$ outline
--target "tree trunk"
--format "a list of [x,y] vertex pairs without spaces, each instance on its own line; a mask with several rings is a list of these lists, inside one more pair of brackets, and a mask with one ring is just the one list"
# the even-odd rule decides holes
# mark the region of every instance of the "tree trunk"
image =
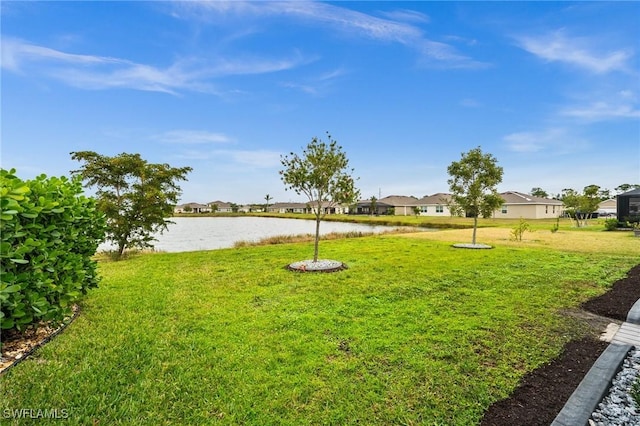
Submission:
[[476,239],[477,223],[478,221],[477,216],[478,215],[474,216],[474,224],[473,229],[472,244],[475,245],[476,243]]
[[316,217],[316,225],[315,238],[314,251],[314,255],[313,262],[317,262],[318,258],[319,244],[319,234],[320,224],[321,218],[319,214]]
[[118,258],[119,260],[122,256],[124,252],[126,245],[124,242],[119,242],[118,247]]

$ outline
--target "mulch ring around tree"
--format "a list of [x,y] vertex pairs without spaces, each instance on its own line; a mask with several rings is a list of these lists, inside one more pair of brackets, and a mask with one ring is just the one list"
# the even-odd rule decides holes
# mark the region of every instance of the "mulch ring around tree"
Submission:
[[335,260],[319,259],[315,262],[311,259],[312,260],[305,260],[292,263],[287,266],[287,269],[297,272],[335,272],[343,270],[347,268],[346,264]]
[[[485,414],[480,426],[524,425],[528,426],[547,425],[551,424],[566,402],[596,360],[609,344],[592,336],[569,342],[565,346],[560,356],[549,363],[525,375],[519,387],[507,398],[491,405]],[[608,292],[583,304],[583,309],[603,318],[604,322],[611,320],[625,321],[627,314],[631,307],[640,297],[640,264],[629,270],[627,277],[616,282]]]

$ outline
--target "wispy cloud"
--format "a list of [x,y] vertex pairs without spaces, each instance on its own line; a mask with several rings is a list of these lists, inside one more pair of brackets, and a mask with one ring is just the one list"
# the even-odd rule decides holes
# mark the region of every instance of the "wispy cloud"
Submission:
[[72,54],[59,51],[49,48],[28,43],[21,40],[8,37],[2,37],[2,68],[12,71],[20,71],[23,65],[30,62],[34,62],[51,61],[70,64],[83,65],[122,65],[131,64],[126,61],[115,58],[86,55]]
[[175,131],[170,131],[154,136],[152,139],[171,144],[222,144],[233,142],[233,139],[226,135],[219,133],[195,130],[173,130]]
[[303,82],[295,81],[287,81],[280,84],[285,87],[301,91],[314,96],[321,96],[325,94],[338,79],[348,72],[342,68],[339,68],[334,70],[328,71],[317,76],[305,79]]
[[398,43],[416,50],[421,56],[421,63],[425,65],[434,65],[442,67],[465,68],[480,68],[488,66],[460,53],[451,45],[426,38],[422,30],[414,24],[429,22],[428,16],[409,10],[402,10],[384,13],[382,18],[336,5],[312,1],[272,2],[271,1],[259,2],[234,1],[230,2],[214,1],[203,2],[182,2],[174,4],[174,15],[192,19],[207,20],[236,18],[240,19],[261,18],[285,18],[305,24],[312,24],[327,30],[336,31],[356,37],[363,37],[389,43]]
[[203,161],[210,161],[225,167],[231,167],[270,168],[277,167],[280,163],[281,152],[266,150],[199,150],[191,149],[178,154],[177,157],[183,159]]
[[287,70],[309,62],[296,52],[289,58],[276,59],[252,58],[218,59],[214,62],[191,59],[179,59],[164,68],[139,63],[119,58],[68,53],[13,38],[2,37],[2,68],[17,73],[31,73],[41,75],[61,81],[71,86],[86,89],[127,88],[137,90],[162,92],[176,94],[182,91],[193,91],[207,93],[220,93],[213,84],[212,79],[232,75],[261,74]]
[[607,102],[594,102],[590,104],[582,106],[575,106],[567,108],[561,111],[562,114],[571,117],[583,119],[590,121],[600,121],[614,119],[636,119],[640,118],[640,110],[638,107],[631,104],[614,104]]
[[572,152],[583,150],[589,145],[588,142],[579,137],[570,134],[568,130],[564,128],[552,128],[539,131],[518,132],[509,134],[503,137],[503,140],[506,144],[508,149],[515,152],[524,153],[548,152],[558,154],[565,154]]
[[566,63],[589,71],[598,74],[602,74],[617,71],[628,71],[628,62],[635,53],[630,49],[605,49],[598,51],[594,46],[599,45],[598,40],[584,37],[568,37],[563,30],[560,30],[539,36],[521,36],[516,38],[521,48],[547,61]]
[[429,23],[431,20],[429,16],[423,13],[412,10],[406,9],[397,9],[399,10],[381,12],[381,15],[386,17],[394,21],[400,21],[414,23],[418,24],[425,23]]

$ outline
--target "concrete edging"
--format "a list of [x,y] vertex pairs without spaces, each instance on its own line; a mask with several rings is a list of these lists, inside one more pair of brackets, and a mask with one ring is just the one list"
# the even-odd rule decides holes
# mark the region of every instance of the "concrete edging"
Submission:
[[[607,394],[614,378],[621,368],[629,352],[633,349],[634,345],[617,342],[612,342],[599,357],[555,418],[551,426],[572,426],[587,425],[591,416],[599,404]],[[626,323],[640,325],[640,298],[632,307],[628,313]]]
[[599,404],[606,395],[615,376],[620,370],[627,355],[634,346],[625,344],[611,343],[599,357],[565,404],[563,408],[553,421],[552,426],[574,426],[587,425],[589,419]]

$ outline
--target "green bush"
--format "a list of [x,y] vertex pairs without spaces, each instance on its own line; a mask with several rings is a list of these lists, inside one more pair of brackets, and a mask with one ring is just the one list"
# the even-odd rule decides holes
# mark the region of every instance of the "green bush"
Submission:
[[613,231],[617,229],[618,227],[618,220],[615,218],[609,218],[604,221],[605,229],[605,230],[609,231]]
[[72,305],[89,289],[97,286],[99,279],[96,269],[96,262],[91,259],[104,236],[106,227],[103,215],[98,211],[94,200],[83,195],[81,180],[41,176],[25,182],[15,176],[15,171],[0,170],[0,272],[2,279],[0,283],[0,328],[23,330],[28,326],[42,321],[58,323],[71,314]]
[[523,234],[527,231],[530,231],[530,225],[521,217],[518,224],[512,229],[511,234],[511,239],[517,241],[522,241]]

